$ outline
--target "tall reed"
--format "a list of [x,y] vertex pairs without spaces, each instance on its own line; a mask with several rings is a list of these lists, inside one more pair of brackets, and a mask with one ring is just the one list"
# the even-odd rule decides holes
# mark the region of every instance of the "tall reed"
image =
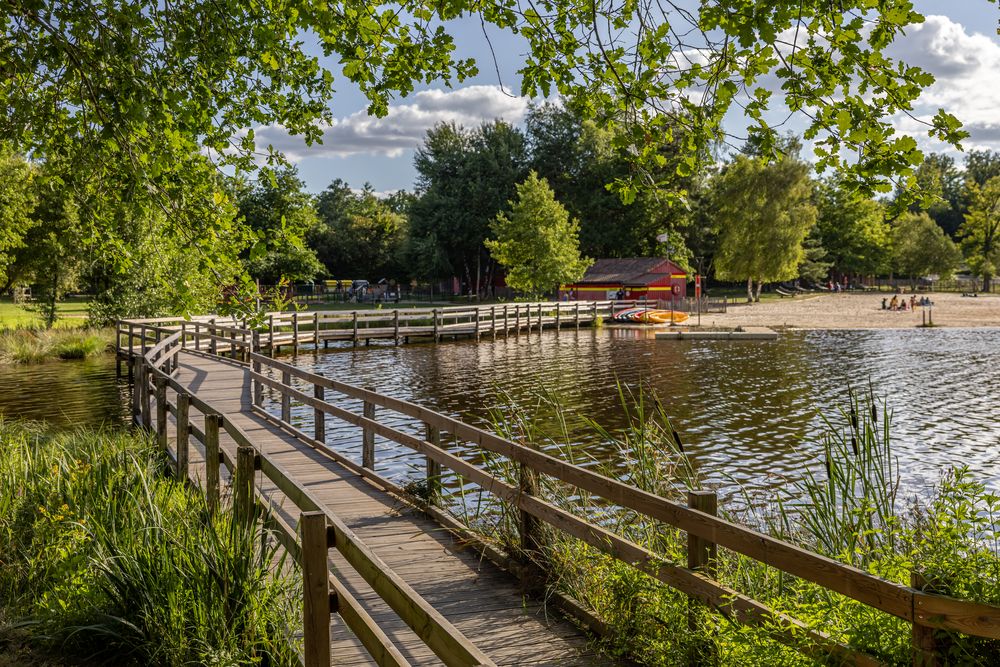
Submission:
[[[777,497],[764,507],[740,501],[733,509],[720,508],[720,515],[908,586],[914,570],[928,581],[927,589],[989,604],[1000,604],[1000,499],[961,466],[945,472],[937,486],[909,499],[901,498],[899,466],[891,444],[891,411],[869,391],[850,395],[847,406],[824,419],[825,431],[815,446],[822,454],[819,464],[788,489],[791,500]],[[649,665],[685,665],[698,656],[729,665],[813,664],[813,660],[774,639],[770,628],[740,625],[703,610],[691,627],[688,598],[644,573],[556,530],[546,532],[541,563],[547,568],[550,588],[582,600],[609,625],[605,648]],[[681,501],[686,490],[700,485],[683,443],[654,393],[618,387],[625,425],[613,432],[566,407],[557,395],[542,389],[526,404],[501,392],[492,416],[495,431],[508,438],[595,469],[665,497]],[[722,548],[714,565],[719,581],[890,665],[911,663],[911,626],[902,620]],[[686,535],[675,528],[606,502],[542,475],[538,491],[548,501],[610,529],[680,566],[686,562]],[[455,509],[487,539],[517,556],[519,546],[514,509],[487,494],[465,490]],[[996,664],[1000,642],[939,633],[950,664]],[[589,426],[618,452],[615,465],[599,464],[573,445],[571,424]],[[509,483],[516,483],[518,469],[503,458],[483,453],[486,468]]]
[[0,462],[0,598],[5,617],[30,630],[31,639],[52,651],[97,661],[149,665],[232,664],[293,665],[296,659],[287,638],[295,624],[295,580],[286,579],[268,535],[236,525],[227,511],[211,517],[202,498],[190,488],[162,476],[165,460],[148,437],[111,431],[55,433],[34,425],[0,422],[0,438],[5,450]]

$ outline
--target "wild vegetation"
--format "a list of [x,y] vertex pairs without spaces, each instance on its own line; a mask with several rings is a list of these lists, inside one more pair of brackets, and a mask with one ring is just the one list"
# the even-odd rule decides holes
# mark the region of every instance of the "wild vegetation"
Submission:
[[43,329],[19,328],[0,332],[0,363],[37,363],[53,359],[72,360],[89,358],[105,353],[113,345],[114,331],[107,329]]
[[[870,396],[852,401],[827,423],[819,468],[808,472],[782,501],[771,497],[734,497],[720,507],[720,515],[901,584],[911,585],[911,571],[921,574],[927,590],[990,604],[1000,604],[1000,499],[960,465],[943,473],[936,487],[909,498],[901,493],[898,467],[891,445],[891,412]],[[540,553],[523,553],[518,536],[518,512],[489,495],[465,491],[450,499],[471,527],[510,553],[537,560],[548,571],[548,587],[582,600],[608,624],[607,649],[651,665],[687,665],[692,653],[716,655],[720,664],[813,664],[813,659],[771,635],[772,628],[742,625],[701,609],[695,628],[689,628],[688,597],[638,570],[556,530],[546,527]],[[629,425],[612,434],[543,392],[532,405],[516,405],[504,396],[493,414],[496,429],[510,439],[555,453],[570,461],[600,468],[598,461],[581,461],[571,445],[567,424],[586,422],[619,450],[609,474],[651,492],[685,503],[685,490],[699,486],[697,471],[690,463],[661,403],[646,393],[620,395]],[[713,566],[720,582],[880,660],[895,665],[912,664],[911,624],[722,548]],[[588,518],[677,564],[685,564],[687,543],[684,532],[634,512],[610,506],[586,493],[541,476],[541,492],[551,503]],[[1000,642],[938,632],[948,664],[992,664]],[[501,457],[486,456],[485,463],[494,474],[517,485],[517,469]],[[802,633],[791,644],[808,649],[810,640]]]
[[298,665],[289,642],[298,612],[294,603],[297,578],[287,577],[266,535],[236,523],[227,511],[211,517],[203,499],[191,488],[163,475],[167,459],[148,436],[114,431],[55,432],[31,423],[0,422],[0,439],[4,452],[0,467],[0,643],[26,644],[37,652],[90,660],[99,664],[146,665],[235,664]]

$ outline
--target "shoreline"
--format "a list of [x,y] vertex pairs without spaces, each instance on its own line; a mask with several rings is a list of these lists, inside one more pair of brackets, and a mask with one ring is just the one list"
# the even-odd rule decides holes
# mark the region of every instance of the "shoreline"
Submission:
[[[927,293],[918,296],[929,296],[933,305],[928,308],[917,306],[914,310],[900,311],[881,310],[882,298],[891,299],[891,295],[874,294],[840,293],[836,294],[813,294],[752,304],[739,303],[730,306],[727,313],[702,313],[700,328],[695,314],[683,326],[702,330],[710,328],[733,329],[740,327],[767,327],[777,330],[857,330],[935,328],[964,329],[989,329],[1000,328],[1000,295],[993,294],[967,297],[952,293]],[[933,318],[933,327],[920,327],[925,314]],[[905,294],[907,301],[911,295]]]

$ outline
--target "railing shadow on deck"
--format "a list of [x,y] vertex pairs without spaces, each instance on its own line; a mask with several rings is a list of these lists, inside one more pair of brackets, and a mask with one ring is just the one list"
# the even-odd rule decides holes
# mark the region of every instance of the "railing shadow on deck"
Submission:
[[[252,444],[244,434],[172,377],[180,351],[212,345],[209,354],[239,356],[252,382],[252,410],[278,428],[286,430],[355,473],[416,504],[445,527],[469,540],[479,540],[439,502],[442,470],[446,468],[519,510],[522,550],[529,552],[536,547],[540,521],[644,572],[739,623],[763,625],[778,639],[813,657],[860,665],[877,665],[880,661],[716,581],[712,566],[716,550],[721,546],[913,624],[914,662],[934,665],[940,658],[933,631],[939,629],[1000,640],[1000,607],[965,601],[898,584],[716,516],[714,493],[691,492],[686,506],[521,445],[418,405],[308,372],[261,353],[261,332],[201,324],[195,329],[169,320],[118,323],[120,336],[127,338],[126,349],[145,353],[130,356],[136,360],[133,411],[147,428],[153,425],[149,400],[156,395],[156,433],[166,449],[166,411],[177,415],[178,430],[175,466],[180,477],[187,474],[186,440],[191,434],[204,444],[208,463],[207,494],[217,506],[219,459],[236,475],[236,513],[248,517],[251,497],[267,508],[269,503],[252,485],[253,471],[258,468],[302,510],[298,529],[269,514],[280,538],[303,566],[306,601],[305,633],[307,665],[328,663],[329,641],[327,608],[338,611],[379,664],[401,664],[387,639],[325,569],[325,548],[337,547],[369,582],[383,582],[377,590],[411,627],[433,628],[421,636],[447,665],[490,664],[461,634],[391,573],[338,518]],[[607,502],[688,532],[688,566],[665,562],[658,554],[540,498],[536,475],[543,474],[602,498]],[[398,443],[425,457],[429,501],[424,502],[375,472],[375,435]],[[441,447],[443,433],[508,459],[519,466],[521,477],[513,484]],[[326,416],[362,429],[362,465],[326,446]],[[425,425],[423,438],[380,423],[375,409],[402,415]],[[314,410],[314,432],[308,435],[291,424],[292,401]],[[572,599],[561,598],[561,607],[598,631],[602,622]],[[218,453],[218,428],[223,428],[240,445],[236,462]],[[262,408],[265,386],[281,395],[280,416],[272,415]],[[483,553],[507,568],[518,569],[517,561],[480,541]],[[361,401],[361,414],[328,402],[328,392]],[[205,414],[205,432],[188,423],[191,406]],[[167,402],[166,387],[178,392],[176,406]],[[292,387],[292,378],[311,386],[311,392]],[[161,341],[149,348],[150,331]],[[281,378],[277,379],[263,372],[267,368]]]

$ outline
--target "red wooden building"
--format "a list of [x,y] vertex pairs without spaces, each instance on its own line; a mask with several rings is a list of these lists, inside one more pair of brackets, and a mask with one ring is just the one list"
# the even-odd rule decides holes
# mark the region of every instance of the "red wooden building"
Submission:
[[579,300],[637,299],[668,300],[673,296],[679,298],[686,296],[687,275],[679,266],[666,258],[652,257],[599,259],[588,269],[582,279],[574,284],[561,286],[559,292],[560,299]]

